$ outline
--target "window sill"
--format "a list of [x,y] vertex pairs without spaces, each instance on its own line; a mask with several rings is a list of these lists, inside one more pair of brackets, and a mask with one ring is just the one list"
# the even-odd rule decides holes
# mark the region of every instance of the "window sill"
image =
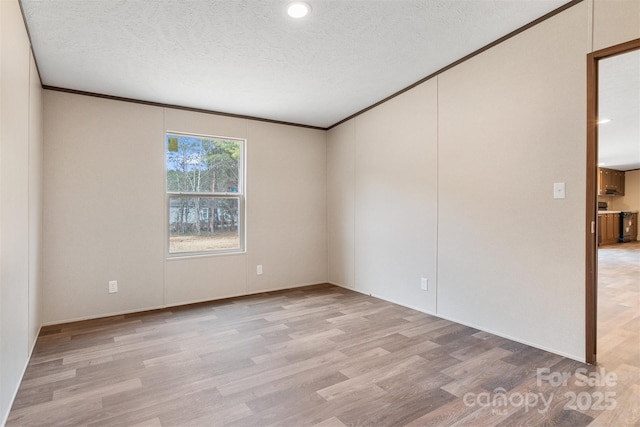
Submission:
[[171,261],[191,259],[199,258],[220,257],[231,256],[246,255],[246,250],[239,250],[237,251],[221,252],[209,253],[205,252],[189,253],[181,253],[173,255],[166,255],[165,257],[166,261]]

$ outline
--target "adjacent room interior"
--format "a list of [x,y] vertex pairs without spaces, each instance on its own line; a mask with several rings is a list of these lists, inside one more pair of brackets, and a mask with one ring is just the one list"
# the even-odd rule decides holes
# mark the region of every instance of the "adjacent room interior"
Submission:
[[[204,14],[210,2],[194,2],[187,13],[175,2],[53,2],[1,0],[0,149],[0,425],[209,425],[214,415],[219,425],[486,425],[509,424],[633,425],[638,419],[640,365],[637,218],[640,200],[638,135],[618,163],[603,159],[590,165],[586,132],[597,127],[602,157],[608,152],[606,132],[624,120],[596,123],[587,117],[587,55],[624,45],[640,49],[640,1],[613,0],[454,2],[405,1],[406,11],[382,1],[365,10],[352,9],[361,2],[312,2],[309,16],[291,22],[283,2],[220,2],[218,14]],[[588,257],[598,254],[598,366],[591,366],[589,348]],[[436,33],[423,32],[425,14],[442,13]],[[597,195],[589,190],[589,174],[609,172]],[[517,403],[517,396],[538,396],[535,409]],[[553,374],[569,372],[570,383],[553,384]],[[131,21],[105,26],[99,22],[128,15]],[[164,43],[176,56],[150,55]],[[245,34],[254,34],[254,45],[234,43]],[[384,58],[370,54],[376,45],[389,48]],[[429,70],[422,65],[431,55],[442,59]],[[590,384],[579,383],[581,369],[593,376]],[[614,100],[628,92],[613,85]],[[211,51],[222,52],[225,60],[212,60]],[[208,36],[220,43],[197,44]],[[616,381],[599,382],[610,372]]]
[[638,212],[640,205],[640,165],[637,154],[640,149],[640,96],[640,49],[634,49],[598,60],[598,245],[597,358],[601,365],[637,366],[637,356],[640,345],[636,323],[640,305],[640,245],[637,240]]

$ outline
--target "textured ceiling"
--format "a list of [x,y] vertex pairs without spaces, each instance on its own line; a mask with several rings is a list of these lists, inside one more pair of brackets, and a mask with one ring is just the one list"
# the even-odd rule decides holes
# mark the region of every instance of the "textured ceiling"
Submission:
[[608,123],[599,125],[599,164],[603,166],[621,170],[640,169],[640,50],[631,52],[605,59],[599,61],[599,118],[612,120]]
[[321,127],[325,128],[375,103],[557,8],[569,0],[307,0],[312,7],[312,14],[300,20],[290,19],[285,12],[287,0],[136,0],[21,0],[43,84],[55,87]]

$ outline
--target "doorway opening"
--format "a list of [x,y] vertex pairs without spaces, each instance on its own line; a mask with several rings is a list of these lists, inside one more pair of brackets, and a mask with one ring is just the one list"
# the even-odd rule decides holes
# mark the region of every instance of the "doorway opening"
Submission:
[[598,291],[598,237],[599,233],[598,224],[598,219],[599,131],[599,121],[604,121],[607,117],[600,117],[599,110],[599,83],[600,61],[635,51],[640,50],[640,38],[629,42],[594,52],[587,56],[587,156],[586,231],[586,317],[585,321],[586,343],[585,362],[592,364],[597,363]]

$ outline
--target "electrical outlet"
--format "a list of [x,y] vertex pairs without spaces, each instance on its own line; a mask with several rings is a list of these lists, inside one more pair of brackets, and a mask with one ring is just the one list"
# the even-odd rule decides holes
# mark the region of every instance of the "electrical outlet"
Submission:
[[108,284],[108,292],[111,293],[117,293],[118,291],[118,285],[117,281],[113,280],[115,281],[109,281]]
[[426,278],[421,278],[421,289],[425,291],[429,290],[428,289],[428,279]]
[[554,199],[565,199],[565,185],[564,181],[559,183],[554,183],[553,186],[553,193]]
[[263,273],[263,266],[261,265],[257,265],[257,275],[262,275]]

